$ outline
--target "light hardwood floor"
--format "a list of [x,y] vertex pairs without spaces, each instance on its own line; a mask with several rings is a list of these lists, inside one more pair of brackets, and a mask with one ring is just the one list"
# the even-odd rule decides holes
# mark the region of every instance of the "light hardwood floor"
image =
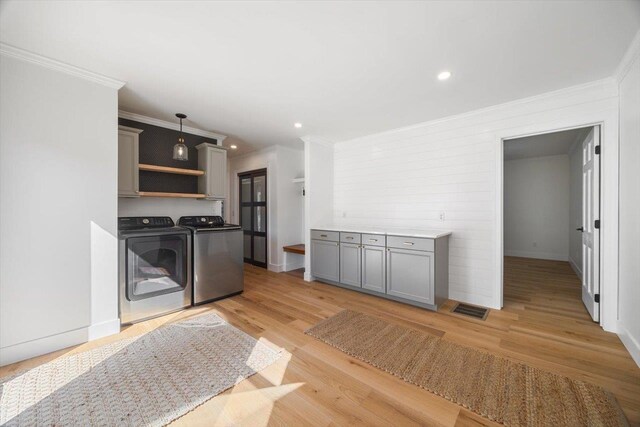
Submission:
[[29,368],[69,353],[83,351],[108,342],[147,332],[165,323],[213,310],[237,327],[257,338],[284,348],[289,352],[280,361],[215,398],[173,423],[180,426],[205,425],[318,425],[431,425],[464,426],[493,425],[491,422],[456,405],[349,356],[304,334],[303,331],[317,322],[346,308],[373,314],[461,344],[481,349],[563,375],[595,383],[614,393],[632,424],[640,424],[640,371],[616,336],[605,332],[589,318],[580,300],[580,283],[568,263],[507,257],[505,261],[505,308],[500,311],[492,310],[485,322],[450,314],[451,302],[436,313],[319,283],[306,283],[296,274],[274,273],[252,266],[245,266],[246,289],[242,295],[134,325],[117,335],[1,368],[0,377]]

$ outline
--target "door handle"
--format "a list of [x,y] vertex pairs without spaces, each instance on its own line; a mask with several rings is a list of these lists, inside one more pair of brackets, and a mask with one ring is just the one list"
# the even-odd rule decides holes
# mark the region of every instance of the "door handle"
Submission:
[[584,231],[584,227],[578,227],[580,228],[576,228],[576,230],[582,232]]

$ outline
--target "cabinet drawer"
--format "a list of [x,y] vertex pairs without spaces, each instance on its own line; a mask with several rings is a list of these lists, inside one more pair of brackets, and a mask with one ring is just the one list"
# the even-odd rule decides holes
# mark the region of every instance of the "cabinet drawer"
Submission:
[[358,233],[356,233],[340,232],[340,242],[360,244],[361,242],[361,235]]
[[362,234],[362,243],[363,245],[374,246],[385,246],[386,244],[386,236],[384,235],[372,234]]
[[330,241],[338,242],[339,240],[339,232],[331,231],[315,230],[311,230],[311,239]]
[[416,250],[425,251],[434,251],[434,240],[432,239],[410,237],[392,236],[387,236],[387,247],[396,248]]

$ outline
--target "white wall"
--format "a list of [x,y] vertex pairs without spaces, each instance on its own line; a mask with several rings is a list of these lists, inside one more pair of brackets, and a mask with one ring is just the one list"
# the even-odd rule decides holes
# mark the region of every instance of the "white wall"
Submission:
[[161,198],[148,197],[140,198],[128,198],[122,197],[118,199],[118,216],[170,216],[176,223],[181,216],[212,215],[221,215],[222,202],[218,201],[183,199]]
[[504,162],[504,255],[523,257],[567,261],[569,253],[569,230],[570,170],[569,157],[565,155],[551,156],[511,160]]
[[639,366],[640,364],[640,311],[638,307],[640,301],[640,171],[640,31],[627,56],[628,60],[620,74],[619,94],[620,98],[620,231],[619,243],[620,247],[619,270],[619,335]]
[[284,253],[281,247],[291,245],[303,243],[304,199],[302,195],[302,188],[300,184],[293,183],[293,179],[304,176],[304,150],[292,150],[285,147],[277,146],[277,154],[277,209],[278,233],[277,238],[281,269],[287,271],[304,267],[304,256]]
[[119,331],[117,287],[117,86],[99,84],[85,72],[73,70],[73,75],[66,72],[67,67],[25,52],[9,51],[3,47],[0,66],[0,222],[0,364],[5,364],[53,351],[100,336]]
[[254,170],[267,168],[267,200],[268,240],[267,257],[269,270],[278,272],[300,267],[299,263],[291,266],[286,266],[283,246],[302,242],[302,217],[301,202],[302,196],[298,191],[299,185],[292,182],[293,178],[302,176],[304,172],[303,154],[302,150],[295,150],[285,147],[276,145],[266,149],[229,159],[228,165],[229,175],[229,202],[225,209],[230,222],[239,224],[239,187],[238,174]]
[[[603,278],[610,300],[603,303],[603,327],[615,331],[617,312],[617,173],[617,117],[618,109],[617,84],[612,78],[456,116],[377,134],[335,144],[334,173],[333,222],[345,225],[380,225],[453,231],[450,246],[450,295],[453,299],[496,308],[502,306],[502,140],[603,122],[603,198],[604,202],[602,238],[604,247]],[[441,212],[445,212],[445,221],[438,220]]]
[[[306,248],[310,248],[310,229],[332,223],[334,210],[335,193],[334,182],[334,146],[321,138],[314,136],[307,136],[302,138],[305,144],[304,164],[305,168],[305,184],[306,192],[304,212],[305,216],[305,234],[304,239]],[[310,255],[305,258],[305,271],[304,278],[308,281],[313,280],[311,274]]]
[[570,193],[569,216],[569,228],[568,232],[569,244],[569,262],[580,279],[582,276],[582,234],[576,229],[582,226],[582,176],[583,174],[582,145],[584,137],[575,142],[569,151],[570,177]]

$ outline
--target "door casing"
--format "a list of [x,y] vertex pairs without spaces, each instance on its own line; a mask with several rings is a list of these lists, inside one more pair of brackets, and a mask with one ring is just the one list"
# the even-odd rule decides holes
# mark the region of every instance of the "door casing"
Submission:
[[[504,306],[504,206],[503,202],[504,198],[504,147],[505,141],[514,139],[559,132],[562,131],[592,127],[600,129],[600,136],[601,154],[603,151],[603,146],[605,138],[605,121],[577,125],[522,134],[516,134],[499,138],[499,145],[497,154],[497,185],[498,189],[496,201],[496,208],[498,224],[497,248],[498,256],[497,260],[499,276],[497,291],[500,309]],[[599,269],[600,296],[599,313],[599,324],[604,327],[604,305],[602,302],[605,291],[603,284],[603,263],[604,253],[602,235],[599,239],[598,261]],[[602,222],[605,200],[602,183],[600,184],[599,205],[599,218]],[[603,180],[605,163],[601,157],[600,162],[600,180]],[[615,331],[615,328],[610,327],[604,330]]]

